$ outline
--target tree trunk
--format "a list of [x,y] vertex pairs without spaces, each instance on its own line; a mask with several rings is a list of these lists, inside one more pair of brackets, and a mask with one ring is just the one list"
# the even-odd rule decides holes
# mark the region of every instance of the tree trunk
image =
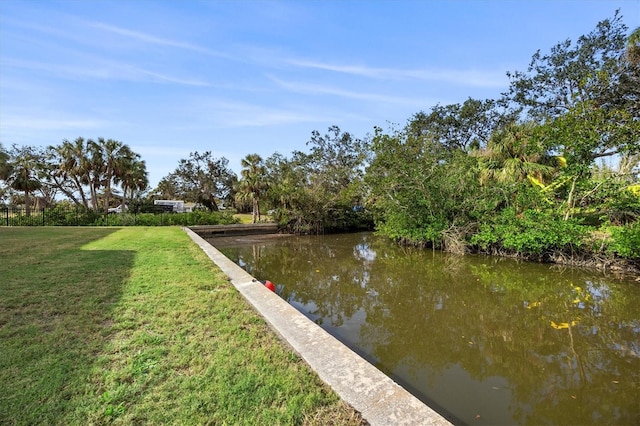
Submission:
[[95,185],[91,184],[90,187],[91,199],[92,209],[97,212],[98,208],[97,191]]
[[[61,191],[76,204],[76,206],[82,205],[81,204],[81,203],[73,193],[66,189],[62,183],[58,181],[56,177],[55,176],[51,178],[54,183],[55,187]],[[83,200],[83,203],[86,203],[86,200]],[[85,194],[80,193],[83,195]],[[86,204],[85,207],[87,207]]]
[[257,224],[258,212],[259,209],[257,201],[254,197],[253,200],[253,208],[252,217],[254,225],[256,222]]
[[104,209],[104,213],[108,213],[110,197],[111,193],[111,181],[110,177],[107,177],[107,182],[105,190]]
[[74,181],[78,190],[80,194],[83,206],[88,210],[89,208],[88,202],[82,186],[77,177],[74,177]]
[[571,216],[571,211],[573,208],[574,201],[575,195],[575,188],[578,177],[576,175],[573,180],[568,198],[567,205],[567,209],[564,218],[565,221],[569,219]]
[[25,194],[24,200],[25,204],[25,213],[27,217],[30,217],[31,212],[31,208],[30,203],[31,203],[30,199],[30,195],[28,190],[24,190]]
[[[126,204],[126,201],[127,187],[123,185],[123,189],[122,204],[122,211],[124,212]],[[132,191],[133,193],[133,190]]]

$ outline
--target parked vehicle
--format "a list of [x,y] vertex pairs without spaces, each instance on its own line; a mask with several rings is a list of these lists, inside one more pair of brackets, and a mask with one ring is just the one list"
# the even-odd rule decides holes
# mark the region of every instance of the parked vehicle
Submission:
[[181,213],[185,212],[185,202],[181,200],[154,200],[154,205],[161,206],[164,208],[172,207],[170,211],[172,211],[177,213]]
[[120,205],[118,206],[113,208],[109,208],[108,211],[108,213],[122,213],[122,212],[127,210],[128,208],[125,204],[124,208],[124,210],[122,205]]

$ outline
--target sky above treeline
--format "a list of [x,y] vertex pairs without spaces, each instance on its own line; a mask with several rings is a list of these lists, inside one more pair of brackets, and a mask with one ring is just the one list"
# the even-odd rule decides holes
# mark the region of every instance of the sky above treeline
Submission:
[[305,151],[313,129],[324,133],[332,124],[363,139],[377,126],[385,129],[406,123],[413,114],[436,106],[463,102],[468,98],[496,98],[509,87],[506,71],[525,71],[533,54],[539,49],[544,53],[559,41],[576,38],[593,30],[599,21],[612,17],[618,8],[630,30],[640,26],[640,0],[484,0],[453,1],[383,0],[272,1],[260,0],[189,1],[169,0],[93,0],[89,1],[1,0],[0,5],[0,143],[8,149],[12,144],[42,146],[58,144],[64,139],[105,137],[125,142],[146,161],[152,186],[175,169],[179,161],[193,151],[211,151],[215,157],[226,157],[232,170],[240,172],[240,159],[254,152],[265,158],[277,151],[287,157],[295,150]]

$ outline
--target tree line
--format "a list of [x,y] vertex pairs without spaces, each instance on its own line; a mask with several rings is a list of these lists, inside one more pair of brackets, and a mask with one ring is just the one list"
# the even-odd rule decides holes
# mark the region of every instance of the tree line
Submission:
[[[632,259],[640,258],[640,28],[629,34],[618,11],[613,17],[599,22],[593,31],[576,39],[559,42],[547,52],[535,51],[527,70],[508,72],[509,88],[497,99],[468,99],[461,103],[434,106],[411,116],[404,125],[373,128],[373,133],[361,139],[333,125],[323,134],[313,130],[305,151],[296,151],[287,156],[277,152],[265,159],[253,153],[243,158],[240,176],[235,175],[224,157],[215,159],[210,151],[191,153],[151,191],[144,192],[148,184],[144,162],[123,143],[103,139],[67,141],[39,153],[28,147],[0,150],[0,178],[16,191],[22,191],[25,201],[33,191],[61,193],[80,206],[106,209],[111,202],[114,185],[121,185],[123,198],[156,198],[183,199],[215,211],[221,203],[252,214],[257,222],[265,210],[291,232],[312,233],[371,228],[398,241],[458,252],[477,251],[555,260],[581,252],[592,256],[605,252]],[[44,168],[35,167],[32,154]]]
[[[95,140],[79,137],[73,141],[65,140],[59,145],[53,145],[45,148],[14,145],[7,151],[0,144],[0,179],[6,183],[0,186],[0,201],[24,205],[28,217],[32,207],[44,207],[54,205],[60,193],[78,206],[96,211],[102,209],[106,212],[113,203],[115,193],[114,186],[118,185],[121,190],[119,194],[121,199],[116,203],[126,205],[128,196],[132,198],[137,191],[145,191],[149,184],[145,161],[126,144],[112,139],[99,138]],[[38,194],[34,203],[31,197]]]
[[[640,258],[640,59],[640,28],[629,35],[617,12],[614,17],[600,22],[594,30],[573,43],[569,40],[556,44],[549,53],[535,52],[527,70],[509,73],[510,89],[497,100],[468,100],[461,104],[433,107],[431,111],[415,114],[404,127],[387,131],[377,128],[371,144],[373,157],[364,176],[378,229],[390,237],[413,244],[428,245],[454,252],[479,251],[559,261],[581,254],[593,259],[606,251],[628,258]],[[596,230],[613,238],[593,240]],[[618,165],[616,169],[602,160],[614,158]]]

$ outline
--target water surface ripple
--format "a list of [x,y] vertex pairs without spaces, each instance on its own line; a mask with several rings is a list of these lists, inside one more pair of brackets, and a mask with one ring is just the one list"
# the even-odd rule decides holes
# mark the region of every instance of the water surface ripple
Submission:
[[402,248],[370,233],[357,233],[314,237],[258,236],[213,239],[212,243],[231,259],[257,278],[274,282],[280,295],[304,314],[376,366],[433,408],[460,424],[485,425],[527,424],[532,425],[550,424],[559,425],[640,424],[640,286],[629,277],[625,279],[592,271],[482,256],[458,256],[427,250]]

